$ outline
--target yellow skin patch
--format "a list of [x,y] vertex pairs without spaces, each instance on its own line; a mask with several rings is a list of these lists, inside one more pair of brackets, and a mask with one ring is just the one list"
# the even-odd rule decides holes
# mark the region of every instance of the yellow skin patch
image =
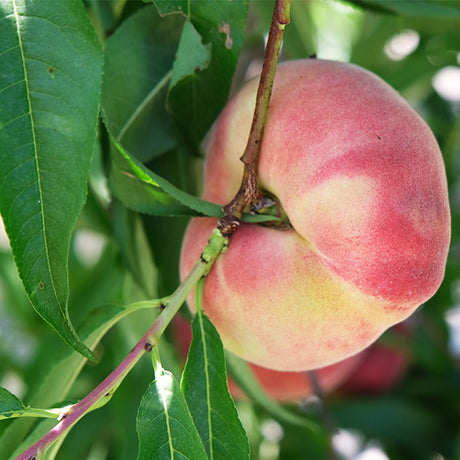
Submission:
[[[249,361],[265,367],[281,370],[300,370],[325,366],[354,354],[373,342],[386,328],[401,319],[399,314],[388,314],[384,308],[386,301],[364,295],[354,286],[346,283],[323,265],[322,261],[294,231],[280,232],[257,226],[243,225],[232,238],[228,251],[216,261],[207,279],[204,300],[205,313],[209,315],[224,340],[226,348]],[[216,225],[215,219],[194,219],[184,241],[182,261],[183,275],[199,254],[200,243],[205,244],[207,236]],[[273,358],[279,355],[284,356],[280,363]],[[191,234],[200,241],[190,239]]]

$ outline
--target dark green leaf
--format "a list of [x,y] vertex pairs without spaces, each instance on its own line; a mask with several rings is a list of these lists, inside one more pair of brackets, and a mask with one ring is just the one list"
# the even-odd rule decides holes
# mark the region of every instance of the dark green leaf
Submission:
[[[167,180],[151,171],[128,153],[118,142],[114,141],[115,147],[112,152],[112,160],[111,183],[114,194],[128,207],[138,212],[160,216],[190,215],[197,216],[223,217],[222,206],[201,199],[191,195],[178,188]],[[265,222],[279,220],[275,217],[268,215],[255,215],[245,214],[242,220],[246,222]]]
[[239,419],[237,412],[228,390],[224,352],[221,340],[214,326],[205,315],[196,315],[192,323],[192,341],[181,385],[194,420],[204,444],[209,458],[218,460],[231,459],[241,459],[249,458],[249,447],[247,437]]
[[4,388],[0,388],[0,419],[5,418],[11,417],[20,412],[22,412],[27,409],[23,402],[13,394]]
[[347,0],[347,3],[351,3],[363,8],[404,16],[414,17],[415,16],[424,16],[433,18],[452,19],[460,18],[460,6],[457,2],[453,2],[449,0],[406,0],[402,1],[398,0]]
[[87,357],[92,355],[77,337],[68,315],[68,257],[71,234],[86,197],[89,166],[95,140],[102,67],[102,55],[99,43],[80,0],[56,1],[23,1],[3,0],[0,5],[0,152],[0,211],[4,220],[20,275],[33,306],[44,319],[51,324],[67,343]]
[[[173,75],[168,98],[168,104],[172,111],[176,121],[193,145],[197,146],[227,101],[228,95],[245,33],[248,8],[248,1],[229,2],[228,0],[205,0],[200,1],[176,0],[154,0],[160,14],[180,13],[187,16],[195,28],[193,43],[188,39],[192,33],[189,26],[184,27],[181,43],[176,60],[182,63],[188,53],[187,62],[188,76],[184,70],[184,66],[175,64],[174,73],[180,73]],[[203,49],[211,50],[211,58],[203,70]],[[196,31],[201,37],[202,46],[196,47]]]
[[221,206],[197,198],[179,189],[163,178],[151,171],[134,158],[115,141],[115,148],[112,153],[112,163],[111,182],[114,193],[124,204],[134,210],[148,214],[169,216],[176,215],[209,215],[219,217],[223,215]]
[[185,400],[178,383],[170,372],[159,370],[154,381],[147,390],[140,404],[137,420],[137,428],[139,440],[139,447],[138,460],[187,459],[194,460],[207,459],[206,453],[190,414]]
[[178,45],[183,18],[176,16],[161,19],[153,6],[146,6],[131,17],[108,39],[105,50],[105,68],[101,104],[104,120],[110,133],[140,160],[145,161],[172,149],[177,144],[173,121],[165,106],[168,88],[172,73],[175,52]]

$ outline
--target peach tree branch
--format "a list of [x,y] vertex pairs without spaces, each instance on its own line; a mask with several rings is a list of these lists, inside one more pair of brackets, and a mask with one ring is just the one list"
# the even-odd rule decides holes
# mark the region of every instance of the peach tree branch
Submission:
[[224,236],[229,237],[240,225],[242,214],[246,208],[261,197],[258,184],[257,171],[261,145],[267,117],[277,63],[285,27],[290,21],[290,0],[276,0],[275,6],[267,42],[263,66],[260,78],[252,124],[247,144],[241,159],[244,164],[243,178],[239,189],[234,198],[224,208],[225,215],[219,222],[219,228]]
[[59,423],[54,427],[43,437],[16,458],[16,460],[39,460],[49,447],[72,427],[88,412],[105,404],[111,397],[125,377],[144,354],[149,353],[158,342],[165,329],[198,281],[207,275],[212,265],[220,253],[226,248],[227,240],[219,230],[215,228],[206,247],[192,269],[184,280],[169,299],[167,305],[161,305],[162,311],[154,323],[143,337],[114,371],[82,400],[75,404],[67,407],[58,417]]

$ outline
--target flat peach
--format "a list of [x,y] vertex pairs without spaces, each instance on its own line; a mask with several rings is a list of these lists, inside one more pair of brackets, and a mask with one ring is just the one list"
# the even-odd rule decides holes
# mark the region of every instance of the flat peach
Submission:
[[[443,278],[450,237],[450,217],[445,172],[441,152],[427,124],[392,88],[370,72],[349,64],[317,60],[300,60],[278,66],[261,152],[259,168],[260,187],[278,198],[292,225],[292,230],[282,231],[245,223],[232,237],[228,251],[217,259],[206,282],[204,296],[204,309],[220,333],[226,348],[247,360],[265,367],[285,371],[296,371],[323,367],[355,354],[376,340],[383,331],[406,318],[435,293]],[[203,198],[223,205],[230,201],[240,184],[243,166],[239,160],[248,138],[258,81],[252,80],[228,103],[212,132],[205,169]],[[201,252],[216,220],[197,217],[190,222],[182,248],[181,275],[185,275]],[[188,303],[193,310],[194,301],[191,297]]]

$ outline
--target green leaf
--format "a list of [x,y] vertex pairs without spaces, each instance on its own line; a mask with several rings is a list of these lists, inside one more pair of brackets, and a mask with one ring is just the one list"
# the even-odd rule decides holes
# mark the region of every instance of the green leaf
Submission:
[[0,420],[4,419],[20,417],[36,417],[57,419],[61,413],[65,411],[67,407],[45,410],[47,409],[39,409],[28,407],[18,398],[13,394],[4,388],[0,388]]
[[[57,356],[51,357],[42,375],[36,377],[39,381],[39,385],[27,403],[42,407],[52,407],[57,403],[66,399],[72,385],[75,381],[85,363],[84,357],[68,348],[63,348]],[[127,306],[113,305],[104,305],[91,311],[81,328],[81,335],[88,347],[94,349],[104,335],[111,327],[130,313],[146,308],[158,308],[163,300],[157,301],[141,301]],[[17,448],[21,441],[35,424],[35,419],[16,420],[0,435],[0,458],[7,458]],[[38,432],[34,431],[27,440],[16,453],[20,452],[43,436],[42,429],[38,427]],[[47,432],[49,428],[44,431]]]
[[201,37],[189,21],[185,21],[182,33],[173,67],[173,72],[170,87],[174,87],[178,82],[187,77],[194,74],[195,70],[204,70],[209,64],[211,56],[211,48],[210,44],[204,45],[201,42]]
[[171,373],[160,369],[156,374],[156,378],[149,387],[143,397],[140,405],[137,420],[137,428],[139,440],[139,447],[138,460],[158,460],[179,458],[194,460],[207,459],[206,453],[190,414],[186,402],[178,384]]
[[6,418],[13,417],[27,409],[23,402],[13,394],[4,388],[0,388],[0,420]]
[[196,198],[181,190],[165,179],[155,174],[129,154],[118,142],[114,141],[115,148],[112,152],[112,161],[111,182],[114,194],[127,206],[136,211],[156,215],[209,215],[217,217],[223,216],[221,206]]
[[153,6],[146,6],[126,20],[106,42],[104,76],[101,100],[101,107],[105,123],[112,136],[143,162],[174,148],[176,144],[176,134],[173,120],[166,108],[166,97],[171,76],[175,53],[179,40],[183,18],[175,16],[162,19]]
[[192,323],[192,340],[186,365],[183,375],[181,385],[193,418],[204,444],[209,458],[218,460],[231,459],[242,459],[249,458],[249,449],[248,440],[228,390],[224,352],[221,340],[214,326],[204,314],[197,314]]
[[363,8],[373,10],[404,16],[415,17],[425,17],[445,19],[456,19],[460,18],[460,6],[457,2],[453,2],[449,0],[411,0],[399,1],[377,0],[347,0],[347,3],[351,3]]
[[[248,1],[231,2],[227,0],[190,1],[186,0],[153,0],[161,15],[179,13],[186,16],[194,27],[184,25],[183,34],[176,58],[168,98],[168,104],[179,127],[193,145],[198,145],[226,103],[232,80],[245,34],[248,9]],[[210,60],[203,55],[211,50]],[[199,42],[197,33],[202,37]]]
[[[139,162],[122,148],[119,144],[115,143],[115,147],[111,152],[112,166],[110,177],[110,182],[112,191],[117,198],[123,202],[123,204],[133,210],[143,213],[162,216],[185,215],[190,215],[195,214],[190,207],[183,204],[174,197],[175,192],[186,194],[178,189],[172,184],[158,176]],[[160,183],[171,191],[173,191],[173,195],[167,192],[160,186]]]
[[[150,170],[131,155],[117,142],[112,141],[115,147],[112,151],[112,169],[110,177],[113,193],[128,207],[139,212],[160,216],[207,216],[220,218],[224,215],[221,206],[211,202],[200,199],[183,191],[162,177]],[[245,214],[242,220],[246,222],[266,222],[280,220],[272,215],[255,215]]]
[[68,259],[71,234],[86,198],[89,166],[95,140],[102,67],[101,48],[80,0],[49,1],[2,0],[0,6],[0,133],[0,208],[21,278],[34,308],[61,336],[72,347],[90,359],[93,355],[81,342],[72,326],[68,313]]

